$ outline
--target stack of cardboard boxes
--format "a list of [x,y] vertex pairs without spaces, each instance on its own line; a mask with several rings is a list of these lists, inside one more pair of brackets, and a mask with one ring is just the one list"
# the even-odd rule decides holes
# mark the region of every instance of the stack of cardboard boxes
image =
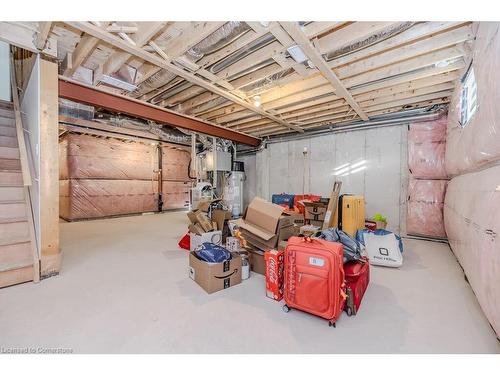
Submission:
[[299,233],[299,226],[293,222],[303,220],[302,215],[291,215],[284,211],[284,208],[260,198],[254,198],[248,207],[244,217],[238,220],[236,224],[241,232],[241,235],[247,243],[247,249],[250,253],[250,263],[251,271],[265,275],[265,264],[264,255],[266,251],[283,248],[286,244],[287,239]]
[[193,250],[204,242],[209,242],[217,245],[221,245],[223,241],[224,231],[226,223],[231,217],[230,212],[223,209],[216,209],[210,210],[210,218],[208,213],[209,209],[218,203],[220,199],[218,200],[204,200],[200,202],[196,210],[188,212],[187,215],[191,223],[188,228],[190,235],[190,250]]

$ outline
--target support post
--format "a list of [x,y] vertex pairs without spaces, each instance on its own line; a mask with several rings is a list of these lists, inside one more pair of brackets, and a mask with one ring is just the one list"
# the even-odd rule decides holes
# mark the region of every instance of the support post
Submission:
[[49,277],[59,273],[61,262],[61,254],[59,244],[59,155],[58,134],[58,64],[42,59],[40,61],[40,152],[40,237],[41,277]]

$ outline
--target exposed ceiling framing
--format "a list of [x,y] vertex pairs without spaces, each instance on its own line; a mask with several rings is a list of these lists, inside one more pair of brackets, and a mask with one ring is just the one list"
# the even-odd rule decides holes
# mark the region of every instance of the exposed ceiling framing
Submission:
[[[96,23],[84,22],[50,23],[0,23],[0,38],[7,39],[13,29],[24,31],[15,38],[16,42],[29,44],[27,35],[31,32],[33,48],[44,43],[45,48],[57,46],[57,57],[61,62],[61,73],[66,77],[82,81],[113,93],[118,93],[234,130],[259,137],[304,131],[354,120],[365,120],[378,115],[448,103],[461,70],[465,67],[468,41],[474,38],[473,24],[469,22],[169,22],[127,22],[107,21]],[[101,79],[104,75],[127,81],[136,90],[128,91],[111,86]],[[297,60],[289,51],[298,46],[306,61]]]

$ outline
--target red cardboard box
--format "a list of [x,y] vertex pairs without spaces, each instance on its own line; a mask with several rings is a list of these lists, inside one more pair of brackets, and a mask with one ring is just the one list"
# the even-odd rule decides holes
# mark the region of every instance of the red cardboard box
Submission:
[[266,296],[275,300],[279,301],[283,298],[284,286],[284,250],[270,250],[265,252],[265,265],[266,287]]

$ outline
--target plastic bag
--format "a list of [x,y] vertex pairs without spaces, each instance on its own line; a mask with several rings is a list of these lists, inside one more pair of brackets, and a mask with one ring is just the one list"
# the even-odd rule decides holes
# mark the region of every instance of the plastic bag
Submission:
[[398,236],[391,232],[384,230],[368,231],[370,230],[360,230],[356,235],[361,237],[362,241],[365,245],[370,264],[389,267],[399,267],[403,264],[402,249],[402,241]]
[[231,259],[231,254],[228,250],[223,247],[209,242],[205,242],[198,247],[194,252],[197,257],[201,260],[211,263],[221,263],[227,260]]
[[384,235],[393,234],[397,240],[399,244],[398,243],[398,247],[401,253],[403,253],[403,243],[401,239],[401,237],[394,233],[384,229],[371,230],[367,229],[366,229],[357,230],[356,236],[356,240],[362,245],[365,246],[364,235],[366,233],[373,233],[373,234],[382,236]]
[[331,229],[324,230],[315,234],[315,236],[321,239],[332,242],[341,242],[344,248],[343,257],[343,263],[355,260],[359,260],[362,258],[360,245],[357,241],[341,230],[337,228],[329,228]]

